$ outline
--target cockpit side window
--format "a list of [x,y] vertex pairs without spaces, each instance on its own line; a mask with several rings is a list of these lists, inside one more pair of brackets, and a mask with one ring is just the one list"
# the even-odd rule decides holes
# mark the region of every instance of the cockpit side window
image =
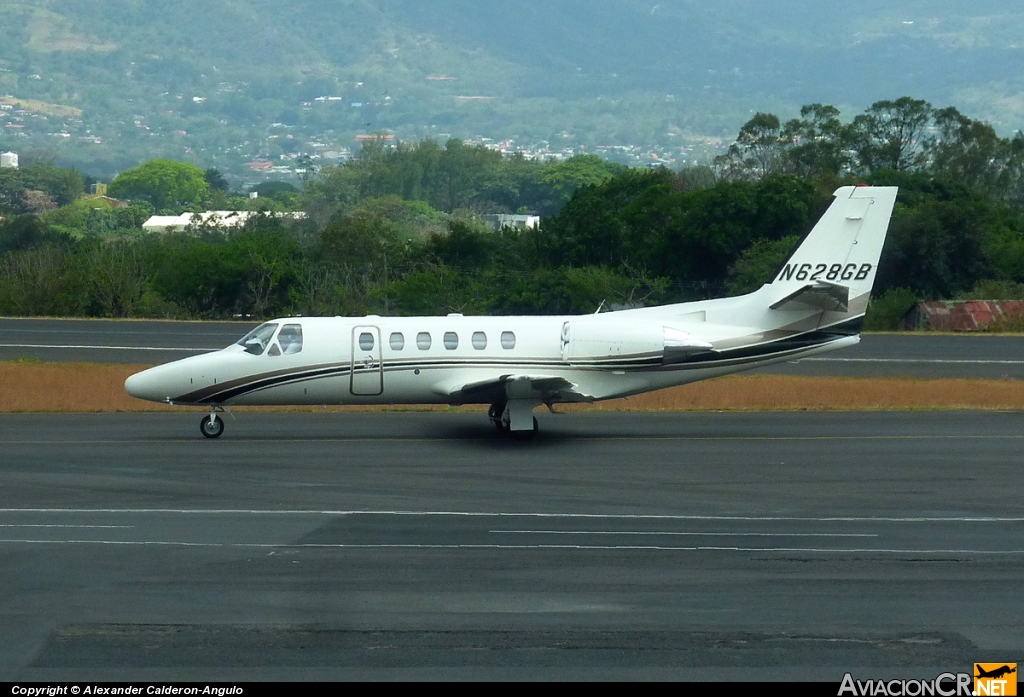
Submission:
[[278,342],[284,355],[292,355],[301,352],[303,344],[302,327],[298,324],[285,324],[278,335]]
[[256,328],[237,342],[237,344],[243,346],[247,352],[257,356],[263,354],[271,340],[278,326],[276,323],[266,323]]

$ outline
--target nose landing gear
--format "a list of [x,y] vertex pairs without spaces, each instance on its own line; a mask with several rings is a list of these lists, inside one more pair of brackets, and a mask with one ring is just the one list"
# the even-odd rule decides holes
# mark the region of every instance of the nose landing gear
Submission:
[[214,407],[208,416],[204,416],[200,423],[200,430],[203,436],[212,439],[220,437],[223,434],[225,426],[224,421],[216,414],[224,410],[220,407]]

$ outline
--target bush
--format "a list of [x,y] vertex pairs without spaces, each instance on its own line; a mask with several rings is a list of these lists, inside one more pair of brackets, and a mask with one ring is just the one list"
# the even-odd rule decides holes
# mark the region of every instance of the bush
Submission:
[[866,331],[894,331],[900,329],[902,320],[918,302],[918,298],[914,292],[905,288],[896,288],[890,290],[878,297],[870,300],[863,327]]
[[982,280],[977,282],[971,291],[960,295],[958,299],[971,300],[1024,300],[1024,284],[1011,281],[989,280]]

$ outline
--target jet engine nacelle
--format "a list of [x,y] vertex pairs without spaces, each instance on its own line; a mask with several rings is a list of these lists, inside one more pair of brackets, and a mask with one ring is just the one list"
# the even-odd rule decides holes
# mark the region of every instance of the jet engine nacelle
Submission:
[[655,323],[618,320],[595,316],[569,320],[563,324],[561,342],[563,360],[572,364],[594,363],[623,364],[636,363],[640,365],[654,363],[670,363],[685,360],[692,355],[712,350],[712,345],[682,330]]

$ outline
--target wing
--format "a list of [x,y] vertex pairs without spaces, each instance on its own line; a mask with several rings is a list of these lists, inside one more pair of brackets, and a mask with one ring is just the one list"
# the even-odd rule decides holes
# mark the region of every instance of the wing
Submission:
[[575,384],[560,376],[543,375],[504,374],[471,382],[436,386],[435,391],[446,396],[452,404],[482,404],[502,402],[507,399],[530,399],[545,403],[562,402],[592,401],[593,397],[580,392]]

